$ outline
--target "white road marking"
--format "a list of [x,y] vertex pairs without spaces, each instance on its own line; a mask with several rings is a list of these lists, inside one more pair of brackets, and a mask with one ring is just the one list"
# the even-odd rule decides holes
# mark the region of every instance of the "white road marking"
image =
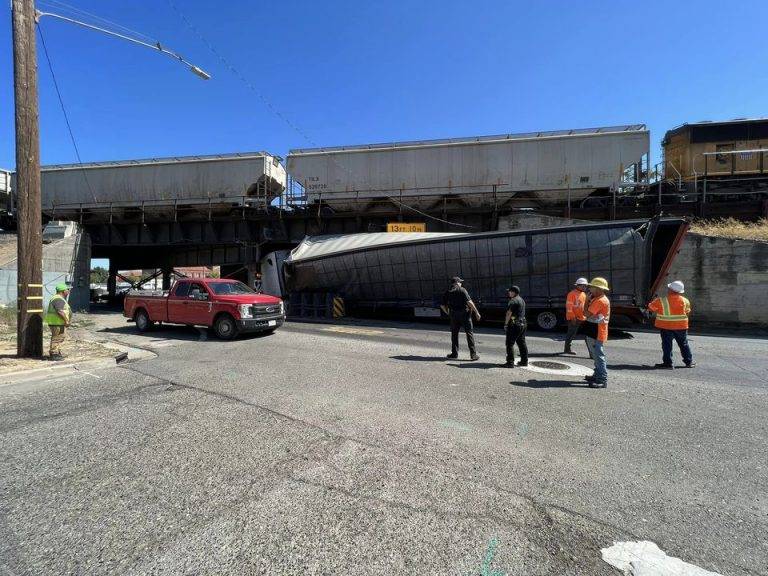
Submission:
[[102,377],[87,371],[81,369],[76,366],[74,366],[74,370],[85,374],[93,377],[97,379],[102,379]]
[[601,550],[603,560],[607,563],[622,571],[625,576],[723,576],[720,574],[709,571],[684,561],[678,558],[669,556],[654,543],[650,541],[640,541],[636,542],[617,542],[612,546]]

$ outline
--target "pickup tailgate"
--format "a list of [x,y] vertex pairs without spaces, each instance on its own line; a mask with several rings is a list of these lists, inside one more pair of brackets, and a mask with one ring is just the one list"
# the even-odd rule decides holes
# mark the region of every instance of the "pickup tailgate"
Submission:
[[168,322],[168,298],[165,294],[151,293],[133,292],[126,295],[124,303],[124,315],[132,320],[139,309],[144,309],[152,322]]

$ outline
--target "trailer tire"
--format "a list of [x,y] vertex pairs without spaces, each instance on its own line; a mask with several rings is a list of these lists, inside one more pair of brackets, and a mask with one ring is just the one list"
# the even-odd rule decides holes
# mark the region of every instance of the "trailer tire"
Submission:
[[135,313],[134,320],[138,330],[143,333],[151,330],[154,326],[154,322],[151,321],[147,312],[144,309],[140,309]]
[[238,334],[237,325],[233,317],[227,314],[222,314],[216,318],[214,322],[213,329],[216,337],[222,340],[231,340]]
[[558,326],[559,322],[557,314],[553,311],[547,310],[537,313],[535,321],[538,329],[545,331],[553,331]]

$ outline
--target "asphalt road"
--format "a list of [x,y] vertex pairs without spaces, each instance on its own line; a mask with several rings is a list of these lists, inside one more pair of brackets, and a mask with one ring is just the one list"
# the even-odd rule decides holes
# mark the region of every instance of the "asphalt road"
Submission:
[[503,358],[503,335],[496,329],[478,335],[480,362],[446,361],[448,335],[441,326],[367,323],[348,326],[289,324],[273,335],[222,343],[188,328],[166,328],[145,336],[117,323],[109,336],[156,347],[160,357],[123,366],[25,384],[0,383],[0,574],[488,574],[616,574],[600,557],[600,549],[618,541],[651,539],[669,554],[728,576],[768,573],[768,365],[766,339],[692,336],[698,368],[668,372],[649,369],[659,358],[659,336],[648,332],[609,341],[610,384],[606,390],[586,388],[580,380],[589,363],[582,343],[577,357],[555,357],[562,344],[543,334],[528,338],[534,361],[573,363],[568,371],[495,367]]

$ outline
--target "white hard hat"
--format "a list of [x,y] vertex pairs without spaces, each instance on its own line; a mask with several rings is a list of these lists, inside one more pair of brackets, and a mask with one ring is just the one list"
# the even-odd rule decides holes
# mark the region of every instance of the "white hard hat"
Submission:
[[587,279],[583,277],[581,277],[576,280],[575,285],[588,285],[589,283]]
[[681,281],[673,281],[667,285],[667,288],[675,292],[680,294],[684,293],[684,283]]

